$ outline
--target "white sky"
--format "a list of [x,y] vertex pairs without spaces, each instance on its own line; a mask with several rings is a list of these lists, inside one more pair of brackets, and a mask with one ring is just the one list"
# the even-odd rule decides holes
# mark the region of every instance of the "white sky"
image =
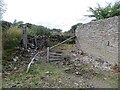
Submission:
[[51,28],[59,28],[63,30],[64,31],[66,31],[70,29],[72,25],[79,23],[86,23],[90,21],[91,19],[87,17],[84,17],[84,15],[89,14],[91,14],[87,12],[89,6],[91,7],[95,7],[97,2],[98,3],[102,6],[105,6],[106,4],[106,2],[114,2],[117,0],[4,0],[4,1],[6,4],[7,10],[3,17],[4,20],[12,22],[16,19],[18,20],[16,21],[24,21],[25,23],[28,22],[33,24],[42,25]]

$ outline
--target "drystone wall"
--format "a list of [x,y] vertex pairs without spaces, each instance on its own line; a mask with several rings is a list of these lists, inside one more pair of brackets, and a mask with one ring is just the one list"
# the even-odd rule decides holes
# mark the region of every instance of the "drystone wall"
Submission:
[[118,63],[118,45],[119,39],[118,41],[119,33],[120,17],[120,16],[116,16],[114,17],[102,20],[94,21],[90,22],[86,24],[82,24],[78,25],[77,30],[76,28],[76,33],[77,39],[78,49],[81,50],[89,55],[92,55],[94,57],[99,57],[106,61],[107,61],[114,64],[114,63]]

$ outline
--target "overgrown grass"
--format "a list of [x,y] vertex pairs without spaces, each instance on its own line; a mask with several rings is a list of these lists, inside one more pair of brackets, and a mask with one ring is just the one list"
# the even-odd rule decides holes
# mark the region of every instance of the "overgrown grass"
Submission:
[[115,88],[119,87],[118,86],[118,75],[111,75],[111,73],[108,77],[107,82],[108,80],[109,84]]
[[21,29],[15,27],[11,27],[10,29],[4,32],[3,33],[3,41],[2,39],[3,43],[3,48],[4,50],[8,49],[12,49],[16,47],[18,47],[19,43],[19,42],[22,38],[22,33]]
[[16,27],[13,27],[9,28],[9,29],[2,32],[3,36],[2,34],[2,40],[3,38],[2,43],[2,47],[3,45],[2,52],[2,56],[3,56],[2,60],[3,58],[2,62],[3,68],[3,72],[5,70],[4,66],[6,66],[10,65],[12,59],[10,58],[12,58],[14,53],[15,53],[16,49],[19,45],[19,42],[22,38],[22,33],[21,29],[20,29]]
[[[21,73],[16,73],[8,76],[4,78],[3,79],[3,88],[9,88],[15,85],[15,87],[28,87],[26,88],[31,87],[40,87],[44,86],[44,81],[45,83],[44,79],[41,78],[47,78],[45,77],[49,76],[49,78],[52,78],[57,79],[61,77],[60,71],[64,69],[62,68],[60,68],[57,66],[49,64],[36,64],[32,66],[29,72],[30,73],[25,73],[25,72],[22,68],[20,72]],[[51,73],[48,75],[46,74],[47,70],[48,71]]]

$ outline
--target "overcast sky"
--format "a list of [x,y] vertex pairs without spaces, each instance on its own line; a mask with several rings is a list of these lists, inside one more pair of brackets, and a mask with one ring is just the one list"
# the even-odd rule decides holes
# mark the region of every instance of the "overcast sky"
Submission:
[[117,0],[5,0],[3,1],[7,4],[6,5],[7,10],[3,17],[3,19],[8,21],[13,22],[15,19],[19,21],[24,21],[25,23],[27,22],[39,25],[43,25],[50,28],[59,28],[63,30],[64,31],[66,31],[70,29],[72,25],[79,23],[86,23],[90,21],[91,19],[87,17],[83,16],[90,13],[87,12],[89,6],[91,7],[95,7],[96,5],[96,3],[98,3],[102,6],[105,6],[106,4],[106,2],[112,2],[112,3],[116,1]]

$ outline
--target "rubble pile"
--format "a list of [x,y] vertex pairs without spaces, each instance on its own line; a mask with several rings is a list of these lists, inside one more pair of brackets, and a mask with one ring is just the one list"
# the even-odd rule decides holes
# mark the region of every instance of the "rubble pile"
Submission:
[[[21,68],[25,68],[23,69],[26,70],[27,66],[30,62],[33,57],[38,51],[39,50],[29,48],[27,49],[22,48],[18,48],[14,54],[14,56],[13,54],[11,58],[10,59],[10,64],[9,65],[5,65],[3,66],[4,70],[3,68],[3,73],[14,71],[16,71]],[[44,55],[43,55],[36,57],[33,63],[37,61],[39,61],[40,58],[43,58]]]
[[[118,69],[119,68],[117,64],[115,64],[115,65],[103,60],[103,59],[99,57],[100,58],[91,57],[93,56],[88,56],[87,54],[83,55],[82,54],[79,58],[77,54],[74,53],[76,52],[72,52],[70,60],[70,63],[68,64],[63,64],[61,65],[65,65],[68,67],[63,70],[67,73],[72,73],[76,75],[81,76],[88,79],[93,77],[94,76],[101,75],[105,73],[103,72],[112,72],[117,73],[119,72]],[[65,62],[60,62],[63,63]]]
[[113,67],[117,66],[116,67],[117,70],[119,68],[117,64],[112,64],[106,61],[105,61],[101,58],[97,58],[90,56],[85,56],[81,58],[80,57],[80,61],[79,59],[80,63],[84,64],[88,64],[92,67],[89,68],[93,68],[95,70],[110,71],[113,71]]

